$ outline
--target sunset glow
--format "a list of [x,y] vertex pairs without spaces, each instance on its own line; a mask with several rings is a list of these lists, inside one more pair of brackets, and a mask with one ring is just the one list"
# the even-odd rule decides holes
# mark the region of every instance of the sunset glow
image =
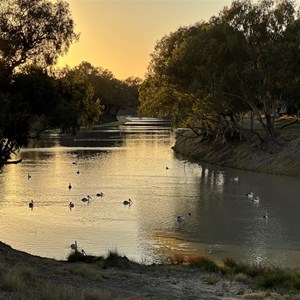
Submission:
[[170,1],[166,0],[162,1],[151,1],[137,0],[133,1],[125,0],[68,0],[76,27],[76,32],[80,32],[80,40],[71,46],[67,55],[59,59],[58,66],[62,67],[66,65],[73,67],[79,64],[83,61],[87,61],[96,67],[100,67],[110,70],[117,79],[125,79],[131,76],[143,78],[150,60],[150,55],[153,51],[156,42],[169,33],[175,31],[181,26],[188,26],[200,21],[207,20],[212,16],[217,15],[220,10],[225,6],[229,6],[231,1],[216,0],[212,1],[199,0],[189,1]]

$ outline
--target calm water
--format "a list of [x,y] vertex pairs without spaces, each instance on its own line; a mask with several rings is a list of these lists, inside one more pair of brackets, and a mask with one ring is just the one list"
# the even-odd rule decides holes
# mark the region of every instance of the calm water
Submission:
[[[171,149],[174,139],[168,126],[158,121],[144,120],[142,123],[134,119],[131,125],[94,130],[90,132],[81,132],[75,137],[63,137],[57,134],[50,135],[22,150],[23,163],[16,165],[7,165],[0,176],[0,224],[1,240],[15,248],[37,255],[59,259],[65,259],[70,251],[70,244],[76,240],[80,249],[84,249],[87,254],[104,255],[110,250],[114,250],[133,259],[147,263],[158,262],[166,255],[177,253],[190,254],[207,253],[216,258],[232,257],[247,262],[264,262],[281,266],[300,266],[300,219],[299,178],[267,175],[193,162],[184,159],[175,155]],[[248,200],[245,194],[251,191],[258,195],[261,200],[258,204]],[[176,215],[186,215],[186,221],[182,223],[177,222]],[[122,201],[131,198],[133,202],[131,206],[124,206]],[[93,198],[88,204],[80,200],[88,195]],[[35,204],[32,210],[27,205],[32,198]],[[69,201],[74,201],[75,207],[69,210]],[[267,210],[269,216],[267,220],[262,217]],[[239,176],[239,183],[232,180],[234,176]],[[103,199],[95,195],[100,192],[104,193]],[[73,189],[67,189],[70,182]]]

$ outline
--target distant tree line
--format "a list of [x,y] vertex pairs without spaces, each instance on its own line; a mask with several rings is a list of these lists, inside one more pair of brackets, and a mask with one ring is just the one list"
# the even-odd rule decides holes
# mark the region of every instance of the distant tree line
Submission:
[[293,113],[300,112],[300,21],[298,12],[294,1],[286,0],[277,1],[269,0],[264,0],[254,3],[249,0],[238,0],[232,2],[231,7],[225,7],[218,15],[213,17],[207,22],[200,22],[188,27],[182,27],[159,40],[152,54],[146,77],[139,90],[140,94],[140,115],[160,117],[172,116],[175,126],[190,127],[194,132],[206,139],[218,140],[222,142],[239,141],[247,135],[248,129],[243,126],[242,120],[244,115],[249,112],[252,123],[254,118],[260,123],[266,134],[263,136],[254,131],[253,126],[249,129],[262,140],[266,137],[276,138],[277,133],[274,127],[275,115],[282,109]]
[[74,25],[68,3],[62,0],[53,1],[45,0],[1,0],[0,5],[0,168],[9,161],[12,153],[16,153],[22,146],[27,145],[29,139],[39,137],[40,133],[47,129],[60,128],[66,133],[74,133],[82,126],[91,126],[100,121],[101,116],[108,115],[111,119],[115,117],[120,108],[131,106],[136,107],[138,102],[138,86],[142,80],[135,78],[129,78],[125,81],[117,80],[110,71],[94,67],[86,61],[74,68],[66,68],[58,72],[52,68],[59,56],[65,54],[73,42],[79,40],[79,35],[74,32]]

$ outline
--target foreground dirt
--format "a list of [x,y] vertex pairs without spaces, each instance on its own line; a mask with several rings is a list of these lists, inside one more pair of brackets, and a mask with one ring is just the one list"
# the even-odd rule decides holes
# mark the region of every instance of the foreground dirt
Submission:
[[1,276],[0,287],[0,299],[128,299],[228,299],[283,299],[278,295],[274,295],[253,291],[251,287],[242,283],[227,280],[220,275],[207,273],[200,270],[178,266],[145,266],[133,263],[125,259],[125,264],[121,262],[118,267],[101,265],[97,263],[90,264],[80,263],[71,263],[33,256],[23,252],[17,251],[0,242],[0,272]]

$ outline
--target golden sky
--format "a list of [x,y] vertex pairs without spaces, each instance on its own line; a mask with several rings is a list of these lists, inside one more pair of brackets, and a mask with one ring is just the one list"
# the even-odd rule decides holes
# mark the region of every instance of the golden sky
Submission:
[[60,58],[58,65],[61,67],[67,65],[71,67],[78,65],[83,61],[88,61],[94,66],[110,70],[117,79],[125,79],[132,76],[143,78],[150,60],[150,55],[153,51],[156,43],[159,40],[165,35],[177,30],[181,26],[187,26],[195,23],[199,21],[207,20],[212,16],[217,15],[224,6],[229,6],[232,1],[224,0],[66,0],[70,5],[72,16],[76,25],[76,32],[80,33],[80,41],[70,46],[68,54]]

